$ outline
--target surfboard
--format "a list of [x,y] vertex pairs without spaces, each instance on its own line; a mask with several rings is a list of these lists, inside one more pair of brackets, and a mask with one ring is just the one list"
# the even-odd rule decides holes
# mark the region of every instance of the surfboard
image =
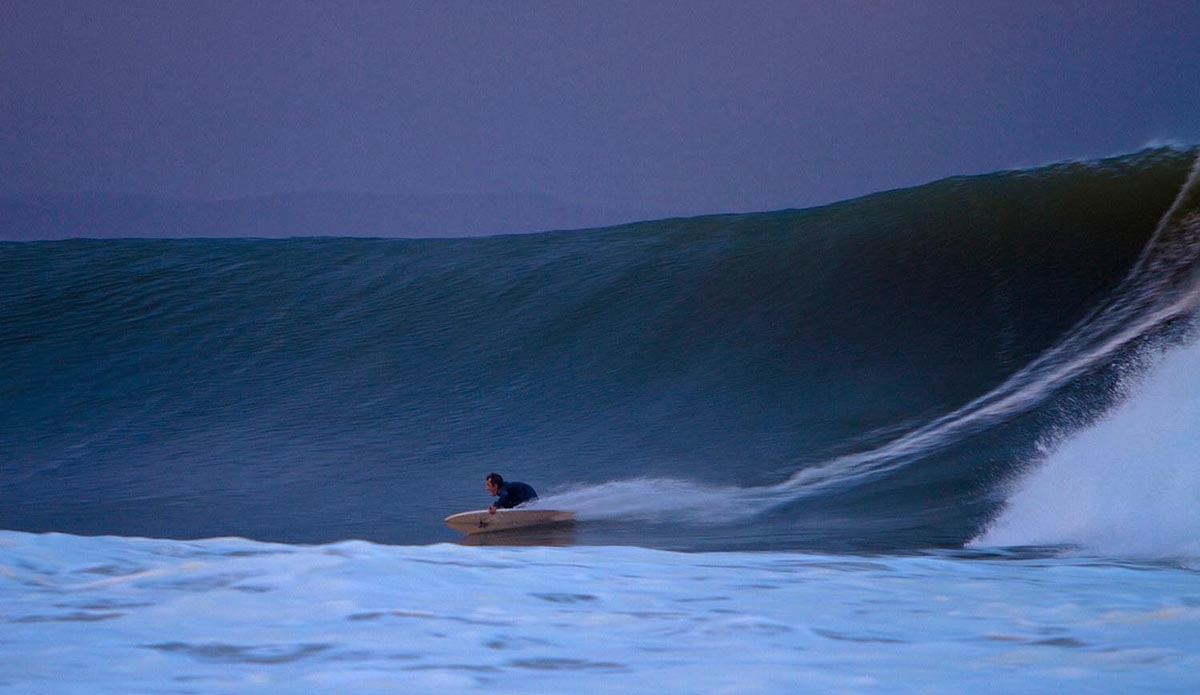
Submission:
[[554,524],[568,523],[574,521],[574,514],[568,511],[536,509],[519,509],[499,510],[493,515],[485,509],[458,513],[445,518],[445,522],[450,528],[465,534],[471,535]]

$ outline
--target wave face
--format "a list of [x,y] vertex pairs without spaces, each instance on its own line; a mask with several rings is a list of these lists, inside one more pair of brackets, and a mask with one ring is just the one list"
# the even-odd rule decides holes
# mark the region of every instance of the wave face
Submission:
[[[991,527],[1009,529],[1005,544],[1076,541],[1024,532],[1004,518],[1015,478],[1047,459],[1047,443],[1096,426],[1129,392],[1125,381],[1145,368],[1148,352],[1185,342],[1193,303],[1200,202],[1192,170],[1197,151],[1155,150],[1109,160],[953,179],[815,209],[649,222],[602,230],[470,239],[119,240],[0,244],[0,432],[0,527],[15,530],[191,538],[228,535],[307,544],[353,538],[408,544],[450,540],[441,517],[488,503],[482,479],[492,469],[536,485],[546,503],[576,509],[581,519],[569,541],[681,548],[913,548],[961,546]],[[1103,504],[1158,506],[1129,493]],[[1104,466],[1138,467],[1136,455]]]

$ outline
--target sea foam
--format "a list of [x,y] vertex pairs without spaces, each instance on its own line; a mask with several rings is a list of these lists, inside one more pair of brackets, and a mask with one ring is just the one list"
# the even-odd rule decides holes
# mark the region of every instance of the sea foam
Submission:
[[1088,552],[1125,557],[1182,559],[1194,565],[1200,557],[1200,517],[1195,506],[1200,497],[1200,466],[1195,453],[1200,449],[1200,344],[1192,344],[1163,354],[1148,371],[1127,381],[1127,399],[1102,420],[1058,442],[1046,444],[1047,458],[1032,465],[1024,476],[1015,481],[1003,512],[972,545],[997,546],[1063,544],[1078,546]]
[[1177,568],[1054,558],[1014,558],[985,552],[889,557],[786,553],[678,553],[626,547],[474,548],[455,546],[384,546],[361,542],[298,547],[229,539],[186,541],[97,538],[0,532],[0,620],[5,626],[0,661],[0,691],[28,693],[114,693],[215,692],[295,693],[496,692],[600,693],[1195,692],[1200,685],[1200,618],[1194,572]]

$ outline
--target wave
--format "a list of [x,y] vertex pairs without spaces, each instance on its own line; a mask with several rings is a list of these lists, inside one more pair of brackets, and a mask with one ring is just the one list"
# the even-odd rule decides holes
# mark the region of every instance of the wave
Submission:
[[[837,541],[889,547],[960,545],[978,534],[1004,502],[997,485],[1028,465],[1051,433],[1088,425],[1119,400],[1118,382],[1142,346],[1171,337],[1194,306],[1196,151],[1163,149],[1115,159],[953,179],[815,209],[645,222],[611,229],[455,240],[296,239],[118,240],[0,244],[0,393],[9,406],[1,415],[0,483],[0,528],[189,538],[232,535],[304,543],[357,538],[406,544],[446,540],[441,517],[487,503],[481,478],[492,469],[534,484],[545,497],[580,510],[583,542],[623,541],[675,547],[784,547]],[[665,523],[652,534],[639,521],[694,521],[687,531]]]

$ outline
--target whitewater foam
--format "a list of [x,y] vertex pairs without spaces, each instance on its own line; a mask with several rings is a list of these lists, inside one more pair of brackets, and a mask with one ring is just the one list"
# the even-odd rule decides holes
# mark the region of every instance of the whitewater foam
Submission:
[[1046,443],[1047,457],[1014,483],[1004,511],[972,546],[1073,545],[1088,552],[1120,557],[1177,558],[1193,564],[1200,561],[1200,517],[1195,508],[1200,496],[1200,470],[1195,453],[1200,449],[1200,343],[1170,351],[1146,374],[1127,383],[1129,397],[1107,417],[1058,443]]
[[570,489],[538,500],[539,507],[571,509],[580,521],[621,520],[671,521],[677,523],[702,524],[726,523],[751,517],[762,511],[761,504],[756,504],[761,496],[757,490],[727,486],[708,486],[686,481],[667,479],[635,479],[616,481]]
[[873,557],[779,553],[674,553],[634,548],[469,548],[450,545],[389,547],[354,541],[325,546],[294,546],[225,539],[191,542],[0,533],[0,620],[6,625],[0,659],[0,691],[63,694],[198,692],[309,693],[465,693],[521,690],[554,693],[826,693],[937,692],[1006,693],[1195,692],[1200,682],[1200,609],[1195,602],[1195,573],[1176,568],[1125,565],[1070,559],[1002,559],[986,554]]

